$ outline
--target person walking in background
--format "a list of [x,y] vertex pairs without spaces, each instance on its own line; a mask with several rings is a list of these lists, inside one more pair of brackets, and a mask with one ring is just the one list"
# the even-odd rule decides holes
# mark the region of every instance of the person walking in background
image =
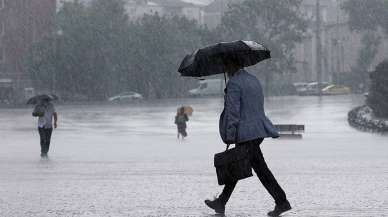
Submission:
[[[33,116],[37,116],[38,118],[38,130],[40,137],[41,155],[39,156],[43,157],[46,157],[50,147],[51,137],[53,129],[53,127],[57,129],[57,125],[58,115],[53,104],[49,101],[51,100],[46,98],[40,101],[35,107],[33,112]],[[54,118],[54,122],[53,124],[53,120]]]
[[[290,203],[288,201],[285,193],[278,183],[265,162],[260,146],[264,139],[268,137],[277,138],[279,134],[269,119],[265,116],[264,107],[264,98],[262,88],[258,79],[244,70],[242,66],[236,60],[225,63],[226,69],[229,79],[227,85],[224,106],[224,110],[221,115],[219,129],[222,140],[229,146],[231,144],[236,144],[236,146],[244,146],[248,152],[249,162],[256,173],[259,179],[269,193],[275,201],[275,209],[267,214],[270,216],[278,216],[282,213],[291,209]],[[229,199],[238,181],[233,183],[225,184],[223,191],[219,197],[213,200],[205,200],[205,204],[217,213],[223,214],[225,211],[225,206]]]
[[177,126],[177,138],[179,139],[181,135],[182,139],[184,139],[187,135],[186,129],[187,127],[186,122],[189,121],[188,116],[185,112],[185,108],[183,106],[179,108],[175,117],[175,123]]

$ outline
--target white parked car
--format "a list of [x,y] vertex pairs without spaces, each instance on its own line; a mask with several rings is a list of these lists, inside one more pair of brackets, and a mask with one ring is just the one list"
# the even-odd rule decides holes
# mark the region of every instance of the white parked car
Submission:
[[303,96],[315,96],[319,94],[319,89],[321,89],[321,90],[326,87],[332,84],[328,82],[321,82],[319,86],[318,83],[319,82],[310,82],[312,83],[308,83],[305,87],[299,89],[298,94],[298,95]]
[[143,98],[143,96],[139,93],[131,91],[127,92],[120,93],[120,94],[109,98],[108,101],[113,102],[129,102],[133,101],[142,100]]
[[304,82],[295,82],[297,83],[293,83],[293,85],[295,88],[297,94],[301,95],[307,91],[308,83]]
[[344,85],[330,85],[322,89],[322,94],[325,95],[340,95],[351,94],[351,88]]
[[198,96],[217,95],[222,95],[225,87],[225,81],[222,79],[206,79],[208,80],[203,80],[199,81],[198,86],[197,88],[190,90],[189,91],[189,95],[192,96]]

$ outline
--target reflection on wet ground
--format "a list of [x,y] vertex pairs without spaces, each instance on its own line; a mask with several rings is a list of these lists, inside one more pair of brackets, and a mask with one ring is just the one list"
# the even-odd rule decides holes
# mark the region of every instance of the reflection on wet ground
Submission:
[[[222,108],[222,99],[216,98],[199,99],[176,99],[130,105],[61,105],[56,108],[60,114],[59,127],[53,134],[52,148],[48,159],[40,159],[36,122],[31,115],[31,109],[0,109],[0,148],[0,216],[10,217],[77,216],[214,216],[212,211],[203,205],[203,200],[217,195],[222,189],[217,183],[212,161],[213,154],[224,149],[218,135],[218,116]],[[276,123],[297,123],[306,125],[306,131],[302,140],[265,140],[262,146],[267,162],[286,191],[294,209],[283,216],[387,216],[388,209],[388,137],[360,132],[348,126],[346,119],[347,110],[362,103],[362,96],[343,96],[338,97],[278,97],[266,99],[267,114]],[[255,177],[239,182],[227,208],[227,217],[265,216],[267,211],[273,208],[273,202]],[[183,104],[193,105],[195,111],[189,123],[189,137],[184,141],[176,141],[176,130],[173,121],[176,108]]]

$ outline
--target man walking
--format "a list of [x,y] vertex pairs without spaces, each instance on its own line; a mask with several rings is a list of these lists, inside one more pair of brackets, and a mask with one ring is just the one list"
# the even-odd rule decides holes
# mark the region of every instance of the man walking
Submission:
[[[268,167],[261,152],[260,145],[265,138],[271,137],[275,138],[280,136],[277,131],[269,119],[265,116],[264,107],[264,98],[262,88],[258,79],[243,69],[235,60],[226,64],[226,69],[229,79],[226,90],[224,106],[224,110],[221,115],[219,128],[222,139],[227,145],[234,144],[237,146],[245,146],[248,151],[249,158],[251,166],[266,189],[275,201],[275,209],[267,214],[270,216],[278,216],[282,213],[291,209],[290,203],[288,201],[285,193],[278,183]],[[224,214],[225,210],[225,206],[229,199],[238,181],[225,185],[223,191],[219,197],[214,200],[205,200],[206,205],[215,210],[216,213]]]
[[47,157],[47,154],[49,150],[52,132],[53,130],[53,116],[54,118],[54,128],[57,128],[57,124],[58,116],[54,106],[50,101],[49,99],[42,99],[42,101],[37,105],[35,109],[38,107],[42,111],[43,115],[40,115],[38,119],[38,129],[40,137],[41,152],[41,156],[42,158]]

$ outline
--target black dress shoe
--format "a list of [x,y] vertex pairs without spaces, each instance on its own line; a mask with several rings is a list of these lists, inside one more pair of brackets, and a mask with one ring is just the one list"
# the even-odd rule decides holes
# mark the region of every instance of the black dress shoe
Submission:
[[276,205],[273,211],[268,212],[268,216],[275,217],[277,217],[283,213],[287,211],[291,210],[291,206],[289,202],[287,201],[279,205]]
[[224,214],[225,212],[225,205],[218,200],[220,199],[216,199],[212,201],[210,200],[205,200],[205,204],[212,209],[214,209],[217,214]]

